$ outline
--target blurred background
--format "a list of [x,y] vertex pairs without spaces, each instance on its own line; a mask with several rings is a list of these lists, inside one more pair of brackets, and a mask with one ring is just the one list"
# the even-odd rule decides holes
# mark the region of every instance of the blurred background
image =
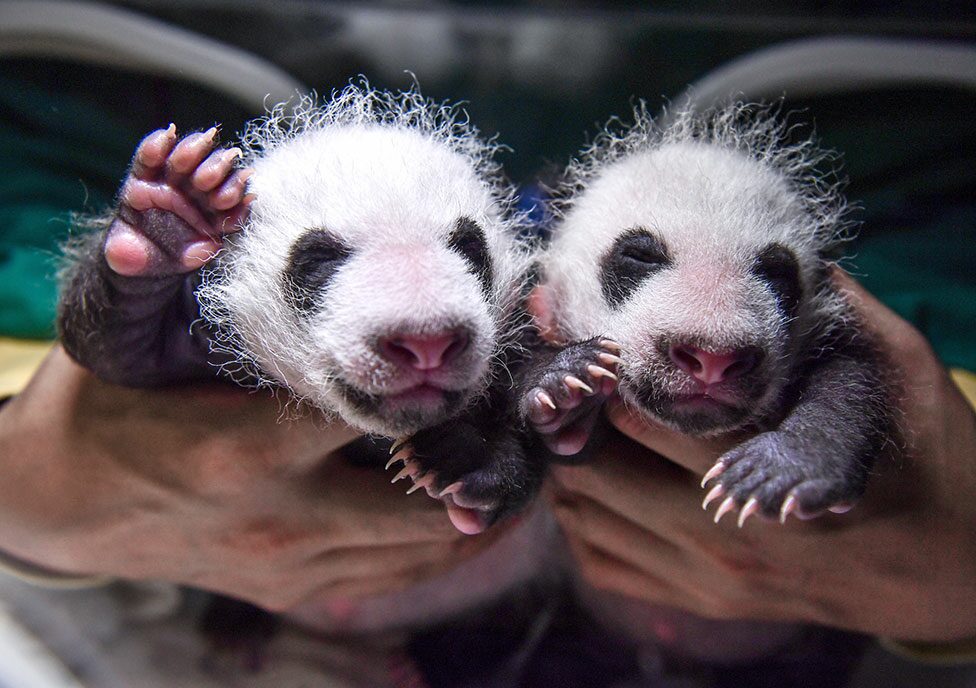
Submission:
[[925,331],[947,363],[976,371],[976,241],[976,126],[976,6],[971,2],[739,2],[326,2],[318,0],[131,0],[109,3],[2,1],[0,12],[0,335],[50,337],[53,306],[52,257],[68,229],[68,212],[97,212],[109,207],[135,145],[144,133],[173,121],[184,131],[221,123],[223,140],[231,143],[245,121],[301,88],[327,94],[361,74],[381,88],[410,88],[415,79],[427,97],[464,101],[471,120],[512,149],[502,157],[508,173],[533,199],[537,180],[552,178],[611,115],[628,116],[637,97],[647,100],[653,112],[670,101],[681,102],[690,84],[703,104],[735,94],[749,99],[782,99],[803,134],[813,127],[824,146],[840,151],[861,231],[848,265],[871,289]]

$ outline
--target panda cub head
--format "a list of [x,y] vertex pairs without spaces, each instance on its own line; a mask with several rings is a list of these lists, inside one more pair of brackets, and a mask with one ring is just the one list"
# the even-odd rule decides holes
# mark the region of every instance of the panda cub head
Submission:
[[480,138],[454,108],[427,101],[414,92],[391,94],[352,84],[323,106],[309,99],[288,115],[282,106],[244,133],[245,161],[254,171],[247,190],[257,196],[244,229],[230,239],[214,270],[206,274],[198,294],[204,316],[217,329],[219,345],[245,370],[265,382],[288,388],[295,396],[366,431],[389,436],[406,435],[455,415],[490,384],[494,359],[513,335],[509,321],[531,257],[518,242],[510,209],[512,194],[493,159],[497,146]]
[[812,171],[823,156],[807,142],[787,146],[784,129],[764,107],[738,105],[705,114],[678,112],[665,125],[657,125],[640,105],[634,125],[622,132],[605,132],[570,167],[556,209],[558,221],[544,267],[552,314],[562,334],[574,340],[602,334],[618,341],[622,347],[621,395],[673,429],[705,436],[729,431],[772,415],[821,324],[838,314],[840,306],[825,282],[826,253],[841,237],[843,205],[835,188]]

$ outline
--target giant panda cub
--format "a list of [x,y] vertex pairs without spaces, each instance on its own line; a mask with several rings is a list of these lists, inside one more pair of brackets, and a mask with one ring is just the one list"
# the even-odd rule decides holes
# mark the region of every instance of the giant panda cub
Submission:
[[361,443],[361,451],[391,453],[406,464],[397,475],[445,502],[452,522],[465,533],[477,532],[524,505],[538,489],[544,470],[543,454],[532,450],[515,391],[528,354],[529,321],[522,306],[535,253],[517,238],[521,222],[512,210],[513,193],[494,158],[498,146],[482,138],[456,108],[426,100],[415,92],[392,94],[353,84],[323,104],[307,98],[293,111],[281,105],[244,132],[241,148],[218,148],[215,129],[179,137],[174,125],[149,134],[138,147],[113,214],[77,244],[63,280],[58,322],[66,351],[107,381],[137,387],[213,378],[217,370],[241,383],[282,388],[305,406],[322,410],[382,439]]
[[[620,345],[619,394],[632,408],[677,431],[703,437],[735,433],[754,436],[722,456],[703,479],[709,489],[703,507],[718,500],[715,521],[737,509],[739,526],[754,513],[781,519],[845,511],[862,495],[875,457],[880,453],[893,426],[882,360],[830,278],[833,254],[848,233],[838,188],[814,169],[826,157],[810,141],[787,143],[788,129],[765,107],[738,104],[704,114],[677,112],[659,124],[639,105],[633,126],[606,131],[572,163],[556,194],[554,235],[544,263],[544,287],[538,309],[566,341],[606,335]],[[536,402],[532,411],[549,447],[569,455],[581,449],[604,394],[577,390],[556,400],[557,410]],[[562,355],[570,358],[578,344],[569,344]]]

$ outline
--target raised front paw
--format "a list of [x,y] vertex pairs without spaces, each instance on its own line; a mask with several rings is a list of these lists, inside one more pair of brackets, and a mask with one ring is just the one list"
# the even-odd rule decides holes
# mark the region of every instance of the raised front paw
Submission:
[[738,525],[742,526],[746,519],[757,513],[771,519],[776,518],[783,524],[791,513],[802,519],[812,518],[825,512],[844,513],[850,509],[863,492],[866,475],[853,464],[845,471],[828,449],[808,446],[802,439],[784,432],[772,431],[761,434],[731,450],[721,457],[702,479],[702,488],[713,483],[703,502],[704,509],[712,502],[724,497],[715,513],[714,519],[716,523],[728,512],[739,510]]
[[617,366],[621,363],[619,345],[611,340],[598,337],[568,345],[560,350],[529,382],[527,391],[523,395],[520,405],[522,416],[554,454],[569,456],[579,453],[587,442],[603,403],[615,390],[617,383]]
[[246,182],[252,170],[234,168],[241,150],[215,148],[216,128],[190,134],[178,140],[175,124],[146,136],[137,148],[129,173],[120,192],[117,213],[108,230],[104,246],[105,261],[113,271],[124,276],[156,276],[180,274],[198,269],[210,260],[220,248],[224,234],[236,231],[246,215],[251,198],[245,195]]

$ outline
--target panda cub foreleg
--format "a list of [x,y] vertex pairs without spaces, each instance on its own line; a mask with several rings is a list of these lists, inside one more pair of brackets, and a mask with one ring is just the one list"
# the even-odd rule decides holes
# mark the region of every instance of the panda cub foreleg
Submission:
[[881,454],[892,428],[879,356],[859,332],[848,326],[844,343],[812,363],[803,377],[802,387],[795,392],[796,400],[789,412],[777,426],[735,447],[720,458],[704,477],[702,487],[712,484],[702,506],[724,497],[713,518],[717,522],[729,511],[738,510],[740,526],[754,513],[785,522],[790,513],[802,518],[810,518],[826,511],[844,513],[863,495],[876,457]]
[[248,209],[244,190],[249,171],[234,168],[240,150],[215,148],[216,128],[178,139],[174,125],[147,135],[138,147],[118,198],[117,208],[102,230],[84,237],[74,248],[74,260],[65,272],[58,317],[62,341],[73,358],[105,380],[131,386],[151,386],[213,377],[213,368],[207,363],[210,337],[199,320],[199,308],[194,297],[199,268],[211,260],[221,246],[223,235],[237,230]]

